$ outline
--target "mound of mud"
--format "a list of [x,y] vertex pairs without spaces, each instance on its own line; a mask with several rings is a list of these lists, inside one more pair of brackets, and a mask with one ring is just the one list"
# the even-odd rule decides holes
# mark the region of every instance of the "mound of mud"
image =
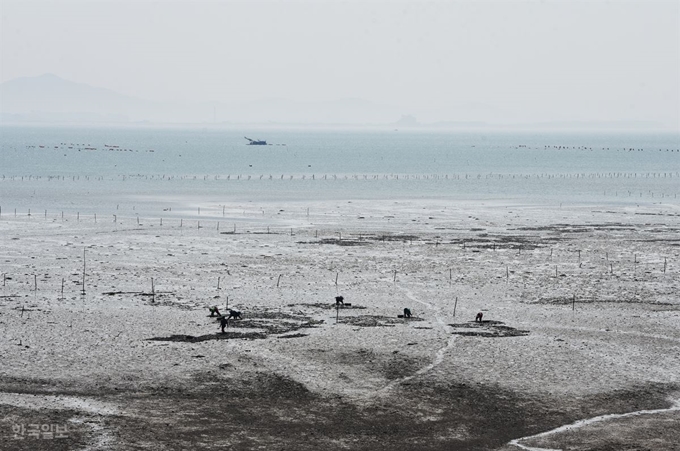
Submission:
[[423,318],[412,317],[407,319],[374,315],[358,315],[360,316],[340,317],[340,323],[362,327],[394,327],[395,324],[403,324],[404,322],[419,321],[423,321]]
[[241,339],[262,339],[267,338],[267,334],[256,332],[248,332],[244,333],[236,332],[227,332],[223,334],[220,333],[197,336],[185,335],[172,335],[168,337],[155,337],[147,339],[149,341],[160,341],[183,342],[195,343],[212,340]]
[[517,329],[509,326],[505,326],[503,322],[486,320],[487,321],[477,322],[472,321],[466,323],[452,324],[448,325],[455,329],[451,334],[466,336],[472,336],[490,338],[513,337],[529,335],[530,331]]

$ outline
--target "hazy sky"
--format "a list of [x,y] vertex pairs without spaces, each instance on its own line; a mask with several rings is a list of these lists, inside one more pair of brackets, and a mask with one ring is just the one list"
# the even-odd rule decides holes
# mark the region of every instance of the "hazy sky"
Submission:
[[186,1],[164,2],[1,0],[0,81],[46,73],[151,100],[241,102],[273,97],[310,101],[358,98],[394,106],[423,120],[459,119],[461,109],[471,108],[521,120],[655,120],[677,128],[680,118],[680,2],[512,1],[384,2],[290,1]]

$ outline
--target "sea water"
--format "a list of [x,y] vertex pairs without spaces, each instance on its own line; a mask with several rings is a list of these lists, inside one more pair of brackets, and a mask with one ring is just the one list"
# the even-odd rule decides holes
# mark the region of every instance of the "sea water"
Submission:
[[[135,214],[192,214],[196,203],[215,207],[241,202],[319,201],[341,199],[436,199],[522,203],[529,205],[662,203],[676,208],[680,202],[680,137],[676,134],[640,133],[581,133],[461,131],[252,129],[131,127],[5,127],[0,127],[0,204],[4,214],[32,211],[106,213],[134,204]],[[266,146],[249,146],[245,137],[268,140]]]

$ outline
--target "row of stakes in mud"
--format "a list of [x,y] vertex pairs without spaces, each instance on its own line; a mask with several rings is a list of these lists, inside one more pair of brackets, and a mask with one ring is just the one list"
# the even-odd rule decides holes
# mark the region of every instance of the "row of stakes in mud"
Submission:
[[[553,173],[535,173],[531,174],[515,173],[429,174],[347,174],[319,175],[315,174],[279,175],[246,175],[240,174],[230,175],[176,175],[120,175],[106,180],[113,181],[124,181],[128,179],[138,179],[163,181],[178,180],[276,180],[361,180],[463,180],[486,179],[565,179],[574,178],[578,179],[613,178],[674,178],[680,176],[680,172],[662,172],[601,172]],[[85,181],[104,181],[105,176],[61,176],[17,175],[3,175],[1,180],[18,181],[56,180]]]

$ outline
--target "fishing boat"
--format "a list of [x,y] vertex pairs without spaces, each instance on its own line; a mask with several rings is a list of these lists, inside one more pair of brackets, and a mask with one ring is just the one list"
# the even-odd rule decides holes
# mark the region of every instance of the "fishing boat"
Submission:
[[264,140],[254,140],[247,137],[243,137],[249,141],[248,145],[267,145],[267,142]]

